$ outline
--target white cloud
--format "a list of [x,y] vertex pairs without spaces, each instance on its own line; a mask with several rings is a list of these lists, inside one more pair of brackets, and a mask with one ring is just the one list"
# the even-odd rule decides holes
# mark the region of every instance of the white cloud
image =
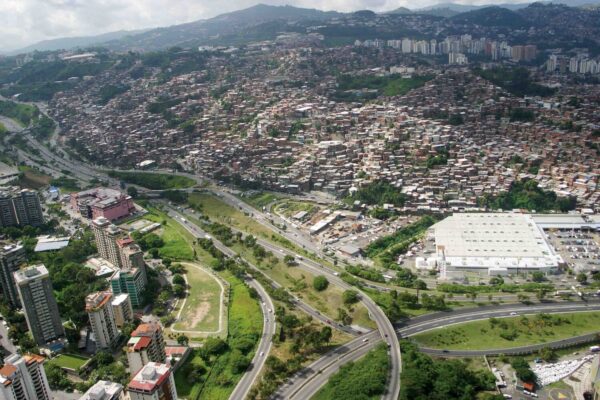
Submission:
[[[16,49],[38,41],[62,37],[91,35],[120,30],[129,30],[165,26],[192,21],[251,6],[261,0],[71,0],[0,0],[0,49],[7,50]],[[292,4],[296,6],[315,8],[326,10],[351,11],[361,9],[371,9],[376,11],[389,10],[402,6],[412,8],[423,7],[440,2],[435,0],[423,0],[416,2],[407,0],[262,0],[268,4]],[[493,0],[460,0],[456,3],[471,4],[491,3]],[[508,0],[505,2],[518,2],[523,0]]]

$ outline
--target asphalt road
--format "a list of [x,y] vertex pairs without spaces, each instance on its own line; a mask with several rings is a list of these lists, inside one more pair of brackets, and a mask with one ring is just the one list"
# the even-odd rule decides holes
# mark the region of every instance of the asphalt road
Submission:
[[[385,337],[389,345],[389,352],[391,360],[390,376],[388,384],[388,390],[383,399],[391,399],[396,400],[399,394],[400,386],[401,356],[399,343],[395,334],[394,328],[389,320],[382,310],[372,299],[357,288],[348,284],[339,277],[337,272],[325,267],[318,263],[309,259],[302,257],[294,252],[259,238],[256,239],[258,243],[278,256],[291,255],[295,257],[299,268],[303,269],[310,272],[326,276],[329,282],[347,290],[351,289],[359,292],[362,303],[367,307],[370,316],[376,323],[381,338]],[[335,364],[342,364],[345,360],[340,360]],[[186,226],[194,225],[187,221]]]
[[[248,285],[256,289],[260,296],[260,305],[263,316],[263,330],[260,341],[250,367],[244,375],[234,390],[230,398],[232,400],[243,400],[256,381],[264,365],[266,358],[271,350],[273,336],[276,331],[276,323],[274,313],[274,305],[271,298],[259,282],[248,275],[245,280]],[[168,214],[176,221],[192,234],[195,238],[206,238],[208,235],[198,227],[185,219],[171,208]],[[213,239],[214,246],[229,257],[236,257],[235,253],[218,241]]]
[[[600,310],[600,301],[585,303],[580,302],[560,303],[548,303],[536,305],[506,305],[461,309],[451,311],[428,314],[407,320],[397,325],[396,330],[399,337],[410,337],[434,329],[461,323],[487,319],[493,317],[498,318],[534,314],[541,312],[552,314],[576,312],[596,311]],[[363,340],[367,338],[371,348],[379,342],[379,337],[371,333],[354,340],[326,354],[321,358],[291,377],[279,389],[276,393],[276,398],[283,399],[295,398],[299,399],[310,398],[304,396],[316,393],[323,384],[345,363],[358,360],[366,353]],[[422,348],[421,350],[432,355],[463,357],[504,354],[522,354],[531,352],[543,347],[561,348],[571,344],[584,342],[591,335],[585,335],[581,337],[573,338],[542,344],[510,349],[494,349],[482,351],[448,351]]]
[[263,367],[267,357],[271,349],[273,340],[276,330],[276,325],[274,313],[274,305],[271,298],[259,282],[249,277],[245,280],[247,284],[258,291],[260,298],[260,305],[263,315],[263,330],[261,338],[250,367],[239,382],[230,397],[229,400],[244,400],[249,391],[256,381]]

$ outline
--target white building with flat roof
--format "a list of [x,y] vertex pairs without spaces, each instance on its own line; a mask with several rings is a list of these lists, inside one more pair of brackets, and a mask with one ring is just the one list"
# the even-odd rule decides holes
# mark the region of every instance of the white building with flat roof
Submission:
[[486,272],[492,275],[500,275],[512,273],[538,271],[549,271],[557,268],[564,261],[554,251],[547,241],[546,236],[541,227],[534,220],[532,215],[516,213],[457,213],[434,225],[437,261],[440,268],[442,278],[448,278],[456,271],[465,271]]

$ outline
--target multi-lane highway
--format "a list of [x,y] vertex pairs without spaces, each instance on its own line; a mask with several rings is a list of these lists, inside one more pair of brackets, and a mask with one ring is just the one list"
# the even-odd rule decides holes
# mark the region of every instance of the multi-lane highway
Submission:
[[249,370],[243,376],[230,396],[229,400],[244,400],[249,391],[256,381],[263,367],[271,348],[276,329],[276,325],[274,313],[274,305],[271,298],[259,282],[249,277],[246,280],[247,284],[257,290],[260,297],[260,304],[263,315],[263,330],[261,339],[257,348]]
[[[461,323],[487,319],[494,317],[498,318],[533,314],[542,312],[552,314],[596,311],[600,310],[600,302],[570,302],[568,303],[549,303],[533,305],[520,305],[510,304],[458,310],[428,314],[407,320],[396,326],[396,334],[400,337],[410,337],[430,330]],[[338,369],[342,365],[350,361],[355,361],[365,355],[367,351],[379,343],[380,339],[375,333],[369,333],[350,342],[326,354],[321,358],[288,379],[279,389],[274,396],[279,399],[301,399],[308,398],[319,390]],[[463,357],[504,354],[521,354],[536,351],[543,347],[564,347],[569,344],[585,342],[585,339],[594,338],[595,334],[566,339],[553,342],[510,349],[469,350],[421,349],[423,351],[434,355]]]
[[[501,317],[508,312],[525,313],[546,312],[550,313],[565,312],[575,312],[600,309],[600,305],[580,303],[541,304],[534,306],[511,306],[517,311],[509,311],[503,306],[488,310],[482,308],[459,310],[450,313],[434,314],[412,319],[397,328],[397,332],[379,307],[365,294],[361,293],[361,299],[378,326],[378,330],[359,337],[323,357],[291,379],[276,394],[282,398],[308,398],[318,390],[343,364],[361,357],[370,349],[383,339],[388,343],[392,364],[388,391],[383,399],[397,399],[400,386],[400,350],[396,335],[411,336],[424,331],[457,323],[489,318],[493,316]],[[107,179],[106,175],[100,170],[72,160],[67,160],[53,153],[47,148],[29,136],[27,143],[39,152],[39,157],[61,169],[69,170],[73,177],[88,182],[93,178]],[[226,191],[215,189],[222,199],[234,206],[252,214],[258,222],[272,229],[298,245],[310,251],[316,251],[314,244],[304,233],[291,227],[285,231],[276,229],[270,222],[271,217],[253,208]],[[279,255],[292,255],[299,260],[299,267],[314,273],[325,275],[331,283],[346,289],[351,287],[338,277],[338,272],[312,260],[301,258],[294,252],[265,240],[257,239],[261,245]],[[274,318],[265,318],[265,331],[255,358],[253,362],[254,366],[246,375],[234,393],[241,400],[255,381],[264,362],[261,353],[267,354],[271,344],[265,337],[275,330]],[[315,317],[327,323],[324,317],[302,302],[298,302],[297,306]],[[204,232],[195,230],[196,225],[179,220],[181,223],[197,237],[206,237]],[[447,355],[461,355],[461,352],[423,349],[428,352],[441,352]],[[231,250],[224,246],[215,245],[228,256],[235,256]],[[179,174],[191,177],[198,182],[202,181],[200,177],[190,174]],[[340,325],[333,326],[339,329],[349,329]],[[376,287],[381,290],[389,290],[384,287]],[[112,184],[116,184],[116,180],[110,180]],[[358,332],[347,332],[356,335]]]
[[[285,248],[259,238],[258,237],[257,242],[278,256],[291,255],[295,257],[297,261],[298,267],[314,274],[318,274],[326,276],[330,283],[334,284],[346,290],[352,289],[360,292],[359,296],[361,301],[367,308],[371,317],[375,322],[379,332],[380,338],[384,338],[389,345],[389,351],[391,362],[388,390],[383,398],[397,400],[400,388],[400,379],[401,359],[399,343],[395,334],[394,328],[382,309],[368,296],[356,288],[348,284],[339,277],[337,272],[324,267],[314,261],[305,259],[297,254]],[[189,218],[194,215],[184,214],[187,218],[184,224],[189,229],[198,230],[201,229],[194,224],[189,223]],[[336,370],[343,364],[341,359],[335,365]],[[342,329],[348,329],[350,328],[338,326]],[[182,221],[180,214],[178,220]],[[176,214],[172,209],[171,213]],[[207,235],[203,231],[201,234]],[[328,324],[332,324],[330,320]]]
[[[276,323],[274,313],[275,308],[271,298],[259,282],[247,275],[245,279],[248,285],[256,289],[260,297],[260,304],[263,315],[263,332],[250,368],[244,375],[234,390],[230,398],[233,400],[244,400],[247,394],[256,381],[265,362],[266,358],[270,351],[273,337],[276,331]],[[173,209],[169,209],[169,216],[171,217],[197,238],[206,238],[207,234],[194,224],[190,223]],[[228,257],[236,257],[236,254],[217,240],[212,240],[215,247]]]

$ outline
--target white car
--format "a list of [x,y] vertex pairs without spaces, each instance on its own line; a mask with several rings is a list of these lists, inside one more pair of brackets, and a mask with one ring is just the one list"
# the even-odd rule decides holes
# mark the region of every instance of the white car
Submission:
[[511,312],[510,314],[511,316],[515,316],[518,314],[515,312]]

